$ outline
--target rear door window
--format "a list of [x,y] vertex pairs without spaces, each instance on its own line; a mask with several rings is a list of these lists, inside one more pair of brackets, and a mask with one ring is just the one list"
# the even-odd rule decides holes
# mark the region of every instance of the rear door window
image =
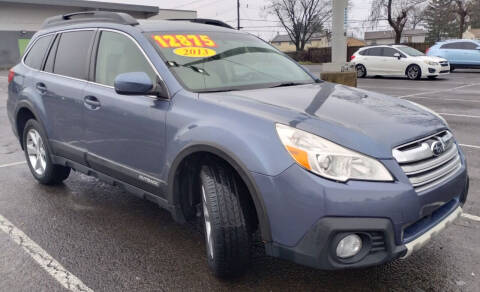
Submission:
[[42,65],[43,60],[50,43],[50,42],[53,37],[53,35],[49,35],[49,36],[42,37],[40,38],[35,42],[25,58],[24,63],[28,66],[35,69],[40,70]]
[[449,43],[442,45],[441,49],[451,49],[466,50],[475,49],[475,45],[471,42],[452,42],[454,43]]
[[466,50],[474,50],[478,47],[475,43],[471,42],[462,42],[461,45],[462,43],[462,48]]
[[94,36],[94,31],[84,30],[86,31],[80,31],[66,32],[61,34],[57,50],[53,68],[53,73],[65,76],[81,79],[87,79],[88,71],[89,57]]
[[382,54],[383,48],[381,47],[377,47],[369,49],[369,56],[382,56]]

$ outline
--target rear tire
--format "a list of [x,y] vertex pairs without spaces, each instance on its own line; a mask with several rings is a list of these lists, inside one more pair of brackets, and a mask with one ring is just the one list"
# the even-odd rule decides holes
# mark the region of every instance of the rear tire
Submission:
[[248,231],[246,214],[243,209],[239,195],[240,185],[237,177],[231,168],[220,162],[212,162],[202,167],[200,173],[200,191],[202,204],[206,245],[208,262],[209,267],[217,277],[225,277],[236,276],[244,272],[249,262],[250,256],[250,235]]
[[357,78],[365,78],[367,74],[367,71],[364,65],[362,65],[360,64],[356,66],[357,76]]
[[407,68],[406,72],[406,76],[407,74],[408,79],[413,80],[417,80],[421,79],[422,74],[421,69],[418,65],[411,65]]
[[53,164],[49,152],[49,148],[48,141],[39,124],[36,120],[31,119],[26,122],[23,134],[23,139],[24,151],[27,163],[33,176],[39,183],[47,185],[53,185],[62,183],[69,176],[71,169],[68,167]]

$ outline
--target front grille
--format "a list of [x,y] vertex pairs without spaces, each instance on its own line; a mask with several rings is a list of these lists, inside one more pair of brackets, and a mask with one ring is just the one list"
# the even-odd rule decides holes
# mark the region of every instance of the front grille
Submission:
[[443,61],[439,63],[441,64],[440,65],[443,67],[447,67],[449,65],[448,61]]
[[425,191],[438,185],[446,181],[454,175],[461,167],[461,161],[458,149],[452,134],[447,130],[442,132],[398,147],[392,150],[393,156],[397,161],[413,186],[417,193]]

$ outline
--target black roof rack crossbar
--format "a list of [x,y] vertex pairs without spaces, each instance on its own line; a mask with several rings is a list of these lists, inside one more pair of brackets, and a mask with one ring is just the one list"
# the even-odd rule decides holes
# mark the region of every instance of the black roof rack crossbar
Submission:
[[115,23],[134,26],[139,24],[137,20],[128,14],[127,13],[106,11],[84,11],[80,12],[77,12],[61,15],[54,16],[46,19],[42,24],[42,28],[48,28],[57,26],[89,22],[104,22]]
[[169,19],[167,20],[176,21],[187,21],[197,23],[212,25],[223,27],[231,29],[235,29],[233,27],[226,23],[222,21],[213,19],[199,18],[193,18],[191,19]]

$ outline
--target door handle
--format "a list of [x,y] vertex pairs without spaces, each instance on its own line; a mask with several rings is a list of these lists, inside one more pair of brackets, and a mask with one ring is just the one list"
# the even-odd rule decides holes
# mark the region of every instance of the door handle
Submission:
[[47,88],[45,84],[41,82],[37,82],[39,83],[36,83],[36,88],[42,95],[46,93],[47,92]]
[[93,110],[97,110],[101,107],[101,103],[100,102],[96,97],[92,96],[85,96],[84,99],[84,104],[88,109]]

